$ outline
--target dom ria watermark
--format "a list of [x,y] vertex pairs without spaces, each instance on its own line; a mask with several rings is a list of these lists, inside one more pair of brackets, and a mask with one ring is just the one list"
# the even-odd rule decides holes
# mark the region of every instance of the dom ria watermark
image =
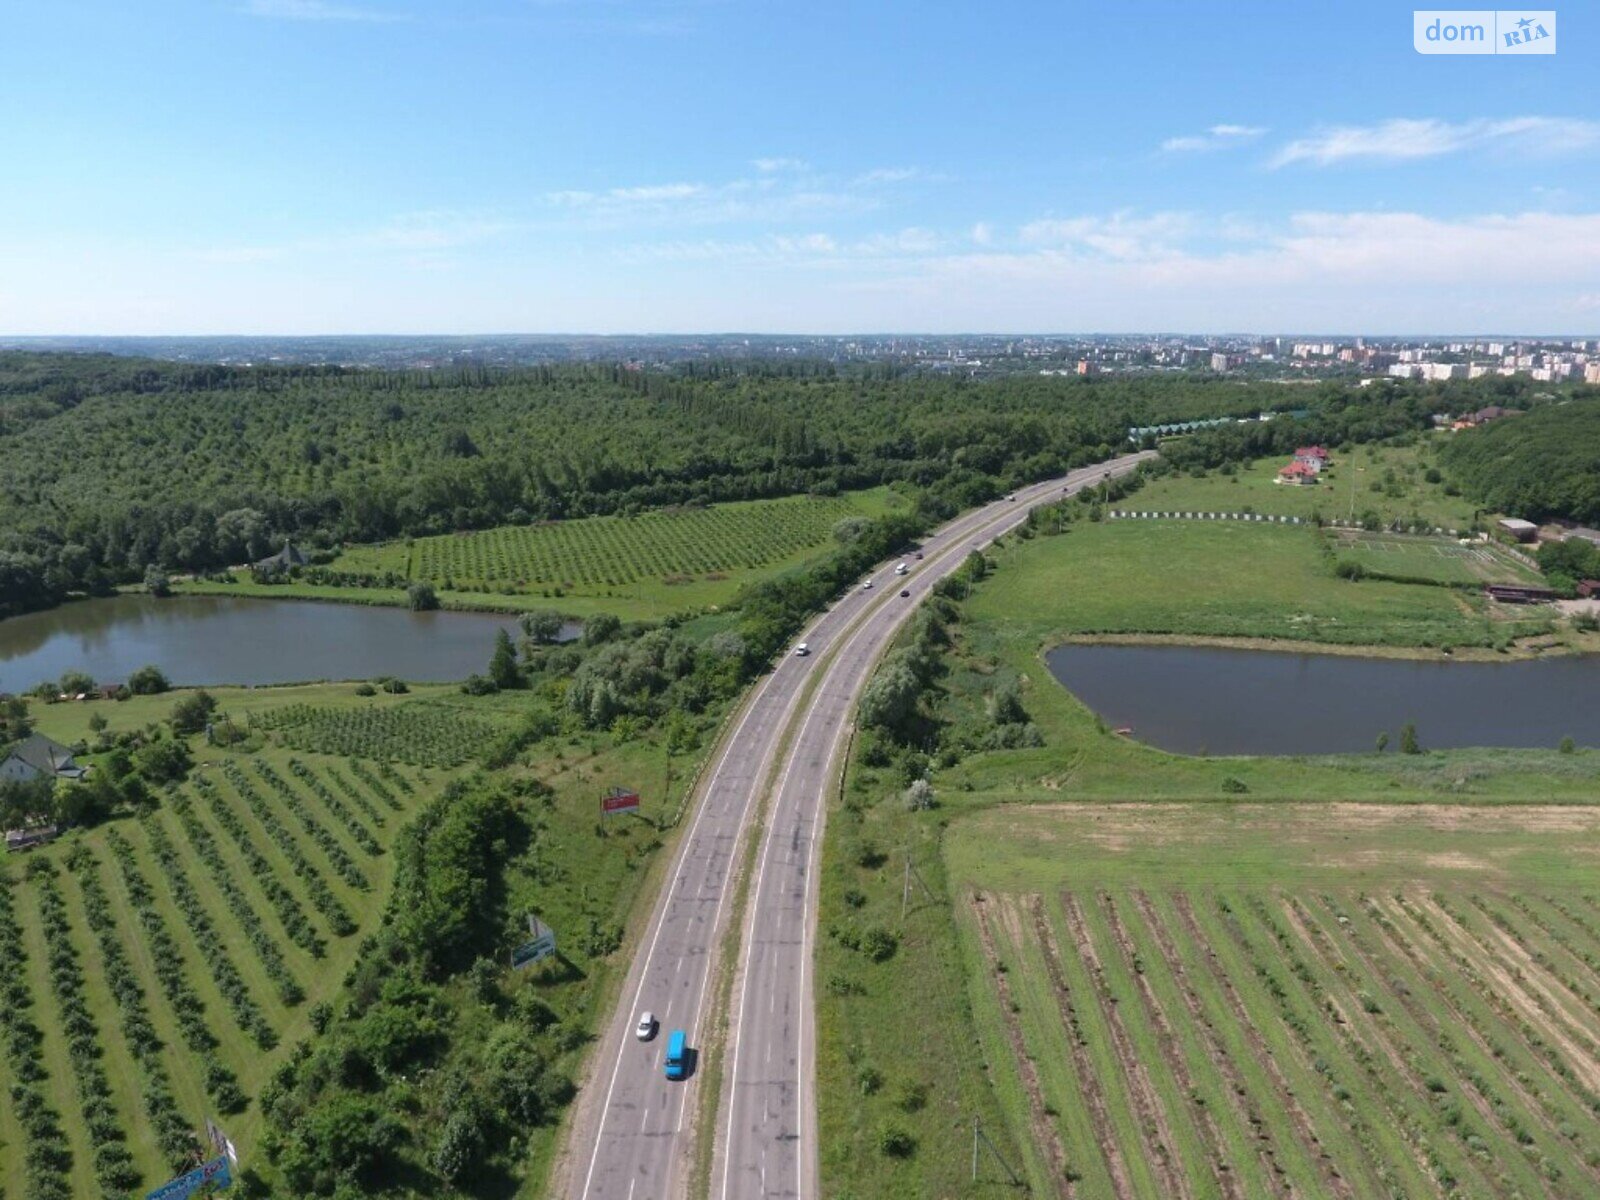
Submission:
[[1556,12],[1552,10],[1414,10],[1414,48],[1420,54],[1556,54]]

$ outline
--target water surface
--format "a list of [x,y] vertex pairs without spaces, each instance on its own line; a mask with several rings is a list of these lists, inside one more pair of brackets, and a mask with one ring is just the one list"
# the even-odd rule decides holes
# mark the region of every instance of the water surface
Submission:
[[175,684],[258,685],[325,679],[360,679],[390,674],[413,681],[453,681],[486,669],[497,629],[521,636],[515,618],[503,615],[439,611],[419,613],[397,608],[224,596],[176,596],[160,600],[140,594],[72,602],[58,608],[0,621],[0,692],[25,690],[70,670],[84,670],[97,680],[122,682],[139,666],[157,664]]
[[1568,735],[1580,745],[1600,746],[1600,656],[1567,656],[1515,662],[1420,661],[1226,648],[1089,644],[1060,646],[1046,655],[1051,674],[1114,728],[1129,726],[1136,738],[1168,751],[1191,754],[1307,754],[1374,750],[1379,732],[1389,732],[1391,750],[1398,749],[1401,727],[1413,722],[1423,747],[1555,747]]

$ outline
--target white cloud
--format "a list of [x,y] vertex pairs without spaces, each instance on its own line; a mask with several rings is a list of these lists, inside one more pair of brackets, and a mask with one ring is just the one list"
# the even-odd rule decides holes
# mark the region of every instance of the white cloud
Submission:
[[808,164],[801,159],[790,157],[765,157],[752,160],[751,164],[757,171],[768,174],[773,173],[799,171],[806,169]]
[[982,246],[990,246],[994,239],[994,231],[989,223],[981,221],[974,224],[970,232],[971,240],[976,244]]
[[1600,122],[1571,118],[1528,116],[1496,120],[1480,119],[1455,123],[1432,119],[1396,118],[1365,126],[1344,126],[1324,130],[1288,143],[1270,161],[1274,168],[1305,161],[1322,167],[1349,161],[1402,162],[1436,157],[1471,150],[1486,150],[1525,155],[1546,156],[1580,152],[1600,145]]
[[363,7],[355,7],[319,0],[248,0],[241,11],[251,16],[298,21],[390,23],[408,19],[405,14]]
[[1266,128],[1236,124],[1217,124],[1210,127],[1201,135],[1191,135],[1169,138],[1162,142],[1161,149],[1165,152],[1194,152],[1214,150],[1240,145],[1255,140],[1266,132]]
[[857,176],[855,182],[861,185],[887,184],[903,182],[922,177],[924,173],[917,167],[888,167],[872,169]]
[[1124,210],[1105,215],[1039,219],[1024,225],[1019,232],[1019,240],[1026,246],[1045,248],[1061,252],[1123,260],[1147,259],[1171,253],[1179,241],[1194,231],[1195,220],[1189,213],[1163,212],[1143,216]]

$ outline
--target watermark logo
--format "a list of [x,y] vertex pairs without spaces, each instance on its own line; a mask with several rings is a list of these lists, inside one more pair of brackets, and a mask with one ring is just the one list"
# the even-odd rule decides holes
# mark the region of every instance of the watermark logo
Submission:
[[1414,10],[1414,48],[1420,54],[1556,54],[1556,12],[1552,10]]

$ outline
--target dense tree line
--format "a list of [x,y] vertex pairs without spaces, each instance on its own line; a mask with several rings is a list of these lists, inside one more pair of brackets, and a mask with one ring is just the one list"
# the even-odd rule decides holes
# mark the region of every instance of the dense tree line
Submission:
[[1435,416],[1468,414],[1490,406],[1543,411],[1554,401],[1585,393],[1581,386],[1565,385],[1555,390],[1524,377],[1495,377],[1439,384],[1385,379],[1364,388],[1328,383],[1314,389],[1309,404],[1269,421],[1222,426],[1163,443],[1163,456],[1178,469],[1209,468],[1266,457],[1287,456],[1300,446],[1317,443],[1336,449],[1345,445],[1380,441],[1433,428]]
[[1600,525],[1600,399],[1592,396],[1562,404],[1546,404],[1519,416],[1501,420],[1453,436],[1442,454],[1443,463],[1464,492],[1485,509],[1509,513],[1535,521],[1564,518]]
[[[302,1196],[474,1190],[473,1181],[505,1180],[509,1146],[530,1127],[554,1121],[573,1092],[571,1083],[553,1064],[569,1046],[555,1014],[531,988],[507,989],[499,956],[520,917],[507,911],[506,880],[538,838],[530,783],[492,783],[482,778],[453,784],[406,828],[395,848],[397,874],[386,920],[365,948],[335,1009],[318,1014],[318,1037],[281,1068],[263,1092],[266,1155],[287,1193]],[[244,1184],[248,1195],[264,1190],[252,1172]]]
[[1298,400],[1300,392],[1213,380],[1009,378],[979,381],[700,365],[671,373],[588,366],[408,373],[324,368],[224,368],[88,356],[7,354],[0,362],[0,616],[54,603],[73,590],[98,593],[157,571],[202,570],[264,558],[288,538],[315,547],[670,505],[852,489],[896,480],[923,486],[964,476],[1020,482],[1103,456],[1122,443],[1131,424],[1258,411]]

